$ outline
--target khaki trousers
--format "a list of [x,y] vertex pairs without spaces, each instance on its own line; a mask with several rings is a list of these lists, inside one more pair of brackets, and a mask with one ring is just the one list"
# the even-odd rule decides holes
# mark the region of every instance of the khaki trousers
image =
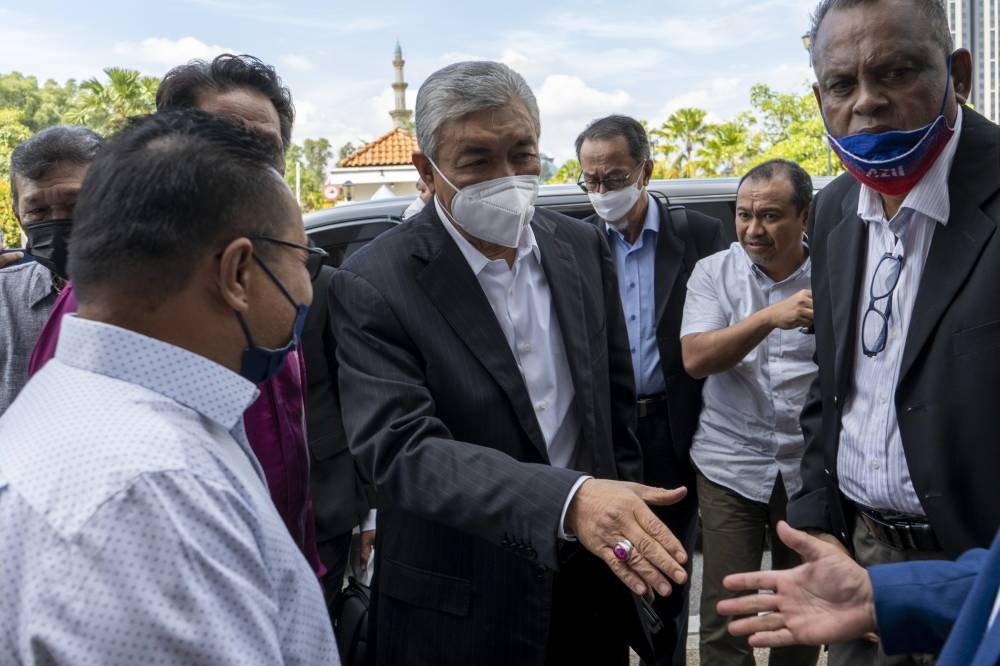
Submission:
[[[766,542],[770,539],[773,570],[791,568],[801,563],[799,557],[780,542],[775,532],[777,522],[786,518],[787,497],[782,478],[778,475],[769,503],[755,502],[707,479],[699,471],[697,481],[703,529],[704,574],[700,613],[700,657],[702,666],[752,666],[756,664],[752,650],[745,637],[733,637],[727,630],[729,618],[721,617],[716,613],[716,605],[720,600],[736,596],[722,587],[722,580],[728,574],[760,569]],[[769,661],[770,666],[814,666],[818,660],[819,647],[791,646],[770,650]]]

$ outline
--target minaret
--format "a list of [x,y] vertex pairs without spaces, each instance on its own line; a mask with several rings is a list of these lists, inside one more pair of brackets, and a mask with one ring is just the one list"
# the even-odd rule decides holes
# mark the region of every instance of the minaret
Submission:
[[397,39],[393,64],[395,71],[395,79],[392,86],[395,93],[395,109],[389,113],[393,120],[395,127],[402,127],[411,125],[412,112],[406,108],[405,95],[407,84],[404,80],[403,68],[405,63],[403,59],[400,45]]

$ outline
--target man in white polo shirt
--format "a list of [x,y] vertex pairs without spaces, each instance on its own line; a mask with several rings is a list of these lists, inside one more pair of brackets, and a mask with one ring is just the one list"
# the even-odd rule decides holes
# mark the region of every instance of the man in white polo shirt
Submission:
[[[798,418],[815,373],[813,337],[804,332],[813,319],[809,261],[804,232],[813,189],[809,175],[793,161],[772,160],[752,169],[742,179],[737,192],[736,229],[739,242],[697,263],[690,279],[680,336],[685,370],[694,377],[705,377],[704,405],[690,454],[696,469],[703,525],[704,567],[700,637],[702,664],[755,664],[753,654],[745,638],[729,635],[725,621],[716,613],[716,603],[725,596],[722,579],[729,573],[759,568],[769,530],[773,567],[786,568],[797,565],[798,557],[773,536],[777,522],[785,517],[786,498],[801,487],[799,465],[804,445]],[[790,647],[773,650],[770,664],[813,664],[817,659],[815,647]]]

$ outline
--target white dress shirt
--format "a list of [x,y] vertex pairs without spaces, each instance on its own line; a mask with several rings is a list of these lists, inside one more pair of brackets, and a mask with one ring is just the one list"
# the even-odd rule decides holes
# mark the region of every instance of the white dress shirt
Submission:
[[[529,224],[522,233],[514,263],[510,267],[504,259],[490,260],[461,235],[435,196],[434,201],[439,219],[462,253],[489,302],[521,373],[546,445],[550,463],[554,466],[566,468],[573,463],[580,432],[578,419],[572,408],[575,391],[558,319],[552,304],[551,293],[541,261],[541,253]],[[573,487],[564,506],[563,517],[577,489],[589,477],[583,476]]]
[[30,381],[0,422],[0,664],[142,664],[339,664],[336,647],[319,584],[270,500],[261,468],[244,437],[242,414],[258,394],[253,383],[197,354],[127,330],[69,315],[63,321],[56,356]]
[[[691,448],[691,460],[706,478],[756,502],[769,503],[779,472],[789,497],[802,488],[800,462],[805,447],[798,418],[817,370],[813,358],[815,347],[814,336],[802,333],[799,329],[774,329],[732,369],[708,376],[703,389],[704,404]],[[775,283],[753,263],[739,242],[733,242],[730,247],[698,261],[689,279],[680,336],[713,331],[729,327],[768,307],[810,287],[811,265],[808,257],[797,270],[781,282]]]
[[[840,489],[853,501],[872,508],[918,515],[925,514],[913,486],[903,448],[897,420],[895,397],[906,339],[922,273],[937,224],[947,225],[950,214],[948,179],[961,132],[963,110],[959,106],[953,136],[934,164],[905,198],[897,214],[890,221],[886,218],[880,195],[865,185],[861,185],[858,212],[868,230],[868,249],[859,297],[855,346],[853,392],[844,403],[837,465]],[[870,301],[870,287],[877,265],[886,252],[904,257],[894,295],[885,348],[872,358],[863,354],[862,323]],[[886,306],[884,298],[877,306],[884,311]]]

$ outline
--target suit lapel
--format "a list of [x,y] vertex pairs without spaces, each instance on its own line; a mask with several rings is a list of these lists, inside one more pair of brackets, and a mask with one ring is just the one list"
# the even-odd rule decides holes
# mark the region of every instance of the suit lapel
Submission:
[[533,410],[523,378],[490,304],[461,251],[450,237],[433,209],[407,223],[418,226],[418,241],[412,254],[428,263],[417,275],[417,281],[456,334],[497,383],[506,395],[525,432],[544,460],[548,462],[547,447]]
[[857,330],[858,299],[861,291],[864,261],[867,251],[867,229],[865,224],[857,215],[857,208],[859,189],[856,185],[842,203],[842,220],[830,233],[827,239],[827,269],[832,310],[835,347],[835,375],[837,395],[842,396],[846,393],[853,370],[852,362],[857,336],[852,333]]
[[[655,282],[654,286],[655,312],[655,319],[658,327],[663,317],[670,296],[674,289],[674,283],[678,276],[684,259],[684,240],[678,236],[677,231],[673,228],[667,207],[654,200],[654,205],[658,206],[660,221],[655,252],[655,264],[654,268]],[[665,368],[667,362],[661,359]]]
[[956,296],[978,260],[983,249],[996,228],[996,223],[982,212],[980,205],[1000,187],[1000,156],[994,133],[984,131],[986,122],[969,110],[964,108],[963,128],[949,180],[950,216],[948,224],[936,226],[918,290],[908,332],[899,376],[902,381],[943,315]]
[[[556,225],[545,218],[537,217],[532,226],[540,250],[542,266],[550,289],[553,307],[558,319],[568,363],[574,386],[574,407],[580,424],[583,441],[576,451],[579,458],[600,449],[592,439],[596,429],[594,420],[593,377],[589,370],[592,356],[589,344],[590,337],[585,314],[579,268],[571,247],[556,236]],[[590,472],[597,468],[581,459],[579,463]]]

